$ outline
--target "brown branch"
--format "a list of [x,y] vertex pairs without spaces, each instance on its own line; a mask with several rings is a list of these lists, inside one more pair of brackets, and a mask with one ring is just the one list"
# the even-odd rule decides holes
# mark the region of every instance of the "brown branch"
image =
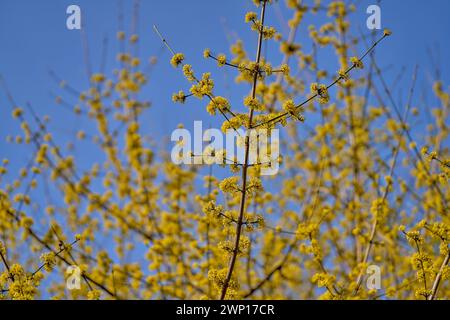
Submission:
[[431,291],[432,289],[432,292],[430,296],[429,295],[428,300],[434,300],[436,297],[439,287],[444,269],[449,263],[450,261],[450,253],[448,253],[444,260],[438,273],[435,279]]
[[0,252],[0,256],[2,260],[2,261],[6,268],[8,273],[11,280],[14,280],[14,278],[10,270],[10,268],[5,256],[3,255],[1,251]]
[[[236,234],[233,253],[230,259],[226,278],[221,291],[220,300],[224,300],[225,299],[229,284],[234,270],[238,252],[242,228],[245,209],[246,199],[247,177],[247,173],[249,158],[250,143],[249,142],[249,132],[247,131],[245,142],[245,158],[242,170],[242,189],[238,222],[236,228]],[[266,4],[266,0],[264,0],[261,10],[261,24],[259,32],[256,59],[256,64],[259,66],[261,58],[261,53],[263,38],[263,33]],[[256,90],[258,78],[258,73],[256,72],[253,79],[252,94],[252,98],[256,98]],[[253,109],[249,109],[248,129],[252,128],[253,114]]]

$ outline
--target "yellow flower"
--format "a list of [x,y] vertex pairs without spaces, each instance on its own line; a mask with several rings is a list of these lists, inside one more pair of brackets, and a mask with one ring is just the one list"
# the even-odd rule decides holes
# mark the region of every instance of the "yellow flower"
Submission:
[[226,56],[222,54],[219,54],[217,58],[218,66],[224,66],[226,62]]
[[288,74],[289,76],[290,69],[288,65],[287,64],[283,64],[282,66],[281,64],[280,70],[283,74],[287,76]]
[[385,176],[385,180],[387,185],[392,185],[393,181],[392,177],[390,176]]
[[185,64],[183,67],[183,73],[187,80],[191,82],[193,82],[195,81],[195,77],[194,73],[190,64]]
[[432,160],[438,159],[437,158],[437,152],[435,151],[433,151],[429,153],[429,159]]
[[354,68],[363,69],[364,67],[364,65],[362,61],[357,57],[351,57],[350,59],[351,63],[356,67]]
[[173,56],[170,63],[171,63],[173,67],[177,67],[181,64],[182,64],[185,58],[183,54],[182,53],[178,53],[174,55]]
[[283,110],[287,112],[293,116],[298,120],[302,122],[305,120],[303,115],[302,115],[299,113],[303,110],[302,108],[298,108],[293,101],[294,100],[288,100],[283,103]]
[[293,100],[288,100],[283,103],[283,109],[287,112],[292,113],[296,112],[297,109],[295,103],[294,104]]
[[47,272],[51,272],[56,264],[56,257],[54,253],[52,252],[48,253],[45,253],[41,255],[40,259],[44,264],[44,268]]
[[17,118],[21,116],[22,116],[23,112],[24,111],[20,108],[15,108],[12,113],[13,118]]
[[220,182],[219,187],[224,193],[232,193],[238,191],[239,188],[238,188],[237,184],[239,180],[239,178],[235,176],[224,179]]
[[120,40],[124,40],[125,38],[125,32],[121,31],[117,32],[117,39]]
[[207,110],[211,115],[215,115],[217,110],[221,110],[223,112],[229,110],[230,106],[229,102],[226,98],[219,96],[217,96],[212,99],[207,106]]
[[134,34],[130,37],[130,41],[131,43],[135,43],[137,42],[139,38],[138,39],[138,35]]
[[393,287],[390,287],[386,289],[386,296],[391,298],[395,297],[396,291],[397,290]]
[[384,33],[383,31],[384,36],[388,36],[392,35],[392,31],[388,29],[384,29]]
[[313,283],[317,283],[318,287],[326,287],[328,288],[334,284],[336,280],[336,276],[325,273],[318,273],[314,275],[313,276],[311,279]]
[[81,130],[79,132],[78,130],[77,137],[79,140],[83,140],[86,136],[85,132]]
[[100,291],[96,290],[92,290],[88,292],[87,295],[88,300],[99,300],[101,295]]
[[389,208],[385,199],[380,198],[378,199],[377,199],[372,202],[371,211],[374,217],[376,217],[376,219],[380,221],[386,218],[389,212]]
[[205,205],[202,207],[203,211],[206,215],[214,217],[220,217],[223,213],[223,206],[219,205],[219,206],[216,205],[214,201],[210,201]]
[[132,67],[136,67],[140,65],[140,59],[138,58],[133,58],[131,61],[131,65]]
[[4,257],[6,254],[6,248],[2,241],[0,241],[0,255],[1,253]]
[[276,29],[272,27],[264,27],[263,31],[263,35],[264,39],[271,39],[275,36],[276,32]]
[[93,74],[91,78],[91,81],[95,83],[100,83],[104,81],[105,81],[105,76],[102,74]]
[[265,108],[263,104],[259,102],[256,98],[252,98],[251,96],[247,96],[244,100],[244,105],[251,109],[258,111],[264,111]]
[[34,223],[33,219],[30,217],[23,217],[20,221],[20,226],[24,228],[24,229],[28,229],[32,227]]
[[330,98],[329,95],[327,86],[322,84],[312,83],[311,86],[311,93],[317,95],[319,98],[319,100],[318,100],[320,104],[326,104],[328,103]]
[[183,91],[179,91],[179,92],[172,95],[172,99],[174,103],[175,102],[184,103],[186,99],[186,96]]
[[429,147],[426,146],[422,147],[421,151],[422,155],[427,155],[428,153],[428,148]]
[[210,73],[203,73],[202,78],[198,83],[193,85],[190,90],[193,95],[199,98],[203,98],[203,96],[212,94],[212,90],[214,87],[214,83],[212,79],[210,77]]
[[338,71],[340,72],[338,73],[340,78],[345,81],[347,81],[349,78],[349,76],[347,72],[345,71],[347,70],[342,69]]
[[204,58],[208,58],[212,55],[211,54],[210,48],[209,50],[208,48],[204,50],[203,53]]
[[254,21],[257,19],[257,14],[254,12],[249,12],[247,13],[246,13],[245,17],[245,21],[246,23]]

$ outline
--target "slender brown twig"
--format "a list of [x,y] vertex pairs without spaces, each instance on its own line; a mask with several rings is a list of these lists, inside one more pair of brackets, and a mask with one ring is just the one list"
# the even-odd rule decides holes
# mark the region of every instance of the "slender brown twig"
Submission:
[[428,300],[434,300],[436,297],[439,287],[442,277],[443,272],[445,267],[449,264],[450,260],[450,253],[448,253],[444,260],[438,273],[435,278],[431,291],[432,291],[431,295],[428,298]]
[[[234,243],[234,249],[230,259],[227,274],[221,291],[220,300],[225,299],[229,284],[232,277],[236,262],[239,249],[239,246],[242,229],[244,215],[246,202],[247,178],[247,172],[249,160],[250,143],[249,142],[249,132],[247,131],[245,139],[245,155],[244,164],[242,168],[242,188],[240,205],[238,221],[236,227],[236,235]],[[261,58],[261,53],[263,38],[264,18],[265,20],[266,1],[263,1],[260,17],[261,21],[258,39],[258,43],[256,57],[256,64],[259,65]],[[258,78],[258,73],[255,73],[253,78],[252,97],[254,100],[256,96],[256,90]],[[249,112],[248,129],[252,128],[253,115],[254,113],[252,108],[250,108]]]

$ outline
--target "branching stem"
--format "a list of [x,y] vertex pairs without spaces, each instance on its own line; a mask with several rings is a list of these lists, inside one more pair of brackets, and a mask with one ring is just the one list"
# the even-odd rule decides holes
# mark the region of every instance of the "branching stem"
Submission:
[[[236,235],[234,245],[234,249],[229,264],[226,278],[221,291],[220,300],[224,300],[231,280],[236,263],[242,229],[244,215],[246,202],[247,176],[247,169],[248,169],[250,145],[249,140],[249,131],[252,127],[253,115],[253,109],[249,109],[249,113],[248,128],[245,139],[245,158],[242,170],[242,189],[239,213],[238,221],[236,227]],[[264,1],[261,10],[261,24],[259,32],[256,59],[257,66],[259,66],[261,58],[261,53],[263,38],[264,19],[265,17],[266,1]],[[253,79],[252,94],[252,98],[256,98],[256,90],[258,78],[258,73],[255,73]]]

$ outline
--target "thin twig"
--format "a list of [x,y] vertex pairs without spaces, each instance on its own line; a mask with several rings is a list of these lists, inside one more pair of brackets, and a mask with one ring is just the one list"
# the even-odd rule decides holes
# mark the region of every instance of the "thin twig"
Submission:
[[436,297],[441,280],[444,269],[449,263],[450,261],[450,253],[448,253],[444,260],[438,273],[435,279],[431,290],[432,292],[430,296],[427,298],[430,300],[434,300]]
[[[242,168],[242,189],[238,222],[236,228],[236,235],[234,245],[234,250],[230,260],[226,277],[221,291],[220,300],[224,300],[225,299],[228,288],[234,269],[238,254],[244,214],[245,210],[247,182],[247,173],[249,158],[250,143],[249,142],[249,132],[247,131],[245,143],[245,157],[244,164]],[[256,64],[259,66],[261,58],[261,51],[263,39],[263,33],[266,5],[266,1],[264,1],[261,10],[261,26],[259,31],[258,42],[256,57]],[[255,73],[253,79],[252,96],[253,100],[256,96],[256,90],[258,78],[258,73]],[[253,111],[252,107],[249,111],[248,129],[252,128],[253,115]]]

